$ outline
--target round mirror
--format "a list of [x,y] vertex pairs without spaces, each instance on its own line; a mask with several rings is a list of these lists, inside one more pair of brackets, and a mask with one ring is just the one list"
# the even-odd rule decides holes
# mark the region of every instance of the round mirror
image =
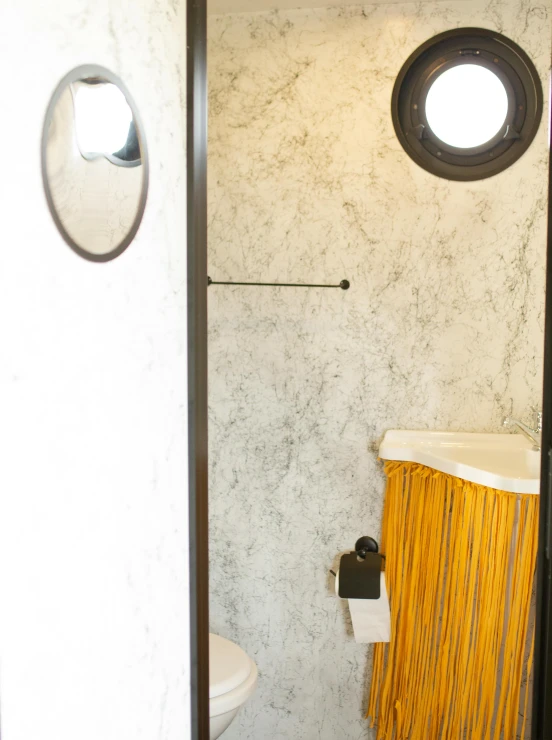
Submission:
[[89,65],[75,68],[61,81],[54,93],[47,110],[42,139],[42,172],[47,201],[54,220],[65,241],[80,255],[92,261],[108,261],[120,255],[132,241],[137,232],[144,212],[148,183],[148,161],[144,135],[136,107],[128,91],[119,79],[107,69]]

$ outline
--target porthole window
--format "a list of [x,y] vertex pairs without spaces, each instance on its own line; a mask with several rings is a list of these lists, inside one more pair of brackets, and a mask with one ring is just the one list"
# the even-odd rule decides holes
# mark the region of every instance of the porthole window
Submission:
[[431,39],[415,51],[401,69],[393,90],[392,113],[395,130],[404,149],[417,164],[435,175],[452,180],[478,180],[498,174],[516,161],[528,149],[536,134],[542,117],[543,101],[542,85],[532,61],[518,45],[500,34],[485,29],[465,28],[446,32]]

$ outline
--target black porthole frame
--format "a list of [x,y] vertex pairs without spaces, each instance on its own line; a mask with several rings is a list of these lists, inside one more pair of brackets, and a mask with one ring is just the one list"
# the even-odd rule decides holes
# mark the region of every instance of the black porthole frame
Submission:
[[[488,178],[501,172],[518,160],[531,144],[539,128],[543,110],[543,89],[537,70],[528,55],[515,43],[501,34],[487,29],[475,28],[459,28],[442,33],[430,39],[417,49],[404,64],[395,82],[392,98],[392,119],[398,139],[409,156],[421,167],[433,174],[446,179],[460,181],[473,181]],[[503,126],[495,137],[481,146],[468,149],[453,147],[440,140],[429,127],[425,113],[425,102],[430,86],[439,75],[451,68],[465,63],[478,64],[492,70],[503,82],[508,96],[508,112]]]

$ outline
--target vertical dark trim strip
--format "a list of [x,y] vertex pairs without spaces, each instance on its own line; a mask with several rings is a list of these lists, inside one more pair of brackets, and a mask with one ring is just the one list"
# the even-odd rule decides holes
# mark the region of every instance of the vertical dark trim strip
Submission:
[[188,355],[189,511],[191,633],[191,694],[192,740],[209,740],[209,630],[208,607],[208,501],[207,392],[207,135],[206,0],[187,0],[187,247]]
[[[543,412],[539,541],[535,659],[535,670],[532,735],[533,740],[550,740],[552,736],[552,574],[551,566],[552,512],[552,158],[549,153],[548,224],[546,283],[544,363]],[[549,125],[552,126],[550,118],[551,111],[549,103]]]

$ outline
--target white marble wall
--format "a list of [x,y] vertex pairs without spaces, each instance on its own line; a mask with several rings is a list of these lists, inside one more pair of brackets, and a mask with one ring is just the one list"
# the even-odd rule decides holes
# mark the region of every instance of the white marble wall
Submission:
[[352,642],[346,611],[334,596],[328,571],[337,552],[351,548],[359,535],[380,533],[384,484],[376,451],[384,431],[391,428],[499,431],[504,414],[524,415],[540,398],[542,348],[547,169],[547,123],[526,155],[501,176],[475,183],[452,183],[427,174],[408,158],[395,137],[390,116],[390,96],[397,73],[408,55],[427,38],[452,27],[474,25],[498,29],[522,45],[537,63],[546,89],[550,52],[550,0],[446,1],[211,17],[209,56],[210,114],[210,276],[219,279],[336,283],[344,277],[351,281],[350,291],[227,287],[210,287],[211,600],[212,628],[242,645],[260,666],[259,690],[228,734],[228,740],[370,738],[363,716],[370,672],[369,650]]
[[[180,740],[189,738],[189,649],[187,479],[185,116],[185,3],[178,0],[140,0],[131,5],[105,0],[58,0],[53,4],[29,0],[6,0],[0,7],[0,57],[2,73],[0,220],[0,694],[2,740]],[[127,83],[144,122],[151,163],[151,180],[145,216],[136,239],[120,258],[105,264],[93,264],[78,257],[62,240],[47,209],[40,173],[40,141],[44,114],[54,88],[65,73],[83,62],[107,66]]]

